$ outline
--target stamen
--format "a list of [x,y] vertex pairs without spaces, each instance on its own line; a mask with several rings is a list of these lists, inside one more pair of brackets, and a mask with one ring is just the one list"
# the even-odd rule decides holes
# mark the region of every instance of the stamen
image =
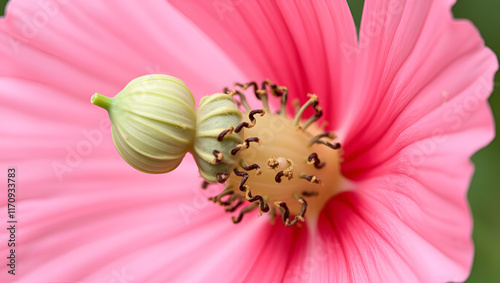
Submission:
[[234,192],[231,188],[233,187],[229,185],[230,186],[226,186],[222,192],[220,194],[213,197],[208,198],[215,203],[218,203],[223,206],[226,206],[231,204],[230,198],[226,201],[225,202],[221,200],[222,198],[222,197],[230,195],[231,197],[234,193]]
[[[281,179],[283,176],[288,177],[288,180],[291,180],[293,177],[293,169],[295,164],[294,164],[293,160],[289,159],[286,159],[286,163],[287,162],[289,166],[283,170],[278,172],[275,177],[275,181],[278,183],[281,183]],[[274,169],[279,166],[280,166],[281,168],[282,164],[279,160],[280,158],[285,159],[281,157],[275,160],[271,157],[268,161],[268,165],[272,164],[271,168]]]
[[245,90],[252,86],[254,90],[254,94],[256,95],[257,99],[261,100],[264,108],[268,111],[269,111],[268,97],[267,94],[266,86],[269,82],[267,80],[262,83],[262,87],[259,90],[257,85],[254,81],[245,84],[237,83],[233,85],[238,86]]
[[228,212],[233,212],[240,206],[245,202],[243,200],[239,200],[237,204],[229,208],[226,208],[225,211]]
[[314,164],[315,168],[319,169],[323,168],[326,164],[324,162],[320,162],[319,158],[317,154],[318,153],[312,153],[307,159],[307,163],[310,164]]
[[217,182],[222,184],[226,182],[230,175],[231,174],[225,173],[218,173],[216,174]]
[[232,126],[229,127],[229,128],[223,131],[218,135],[217,140],[217,141],[221,142],[226,135],[230,134],[234,131],[234,127]]
[[256,176],[260,175],[262,172],[259,165],[257,164],[247,165],[247,163],[243,160],[240,161],[240,166],[245,170],[247,171],[256,170]]
[[239,214],[238,217],[234,217],[233,215],[232,219],[233,223],[237,224],[237,223],[241,222],[242,219],[244,214],[248,213],[254,210],[258,207],[258,204],[256,203],[252,203],[252,204],[242,209]]
[[302,129],[304,131],[313,123],[320,119],[323,113],[322,109],[319,107],[315,107],[316,113],[311,117],[303,124]]
[[275,181],[278,183],[281,183],[281,179],[284,174],[283,171],[281,171],[277,173],[275,177]]
[[254,124],[255,124],[256,120],[254,116],[258,114],[260,114],[261,117],[265,115],[266,112],[265,109],[258,109],[250,111],[249,116],[250,121]]
[[308,146],[312,146],[311,145],[316,143],[319,144],[323,144],[333,149],[338,149],[341,147],[340,143],[338,143],[332,144],[326,141],[322,140],[321,139],[325,137],[330,139],[334,139],[337,137],[331,132],[327,132],[318,135],[314,137],[308,142]]
[[251,110],[251,108],[247,102],[245,95],[239,91],[235,90],[228,91],[230,90],[226,87],[225,89],[224,87],[224,93],[226,93],[233,96],[238,95],[239,99],[239,102],[237,99],[236,101],[245,108],[246,112],[252,111]]
[[339,143],[332,144],[328,142],[323,140],[316,141],[317,144],[323,144],[335,150],[341,148],[341,144]]
[[317,107],[318,101],[318,99],[316,95],[312,94],[308,94],[308,98],[309,97],[311,98],[299,109],[298,113],[296,113],[294,120],[292,124],[293,127],[297,127],[299,122],[301,118],[303,113],[308,106],[312,105],[315,110],[317,110],[316,105]]
[[319,195],[319,192],[313,191],[303,191],[301,194],[306,197],[310,197]]
[[246,195],[246,199],[250,202],[252,203],[256,201],[259,201],[259,211],[261,215],[263,211],[265,213],[269,211],[269,207],[267,203],[261,195],[258,195],[252,196],[251,191],[247,186]]
[[248,138],[242,143],[237,145],[231,150],[231,154],[234,155],[239,151],[243,149],[248,149],[250,146],[250,142],[254,142],[260,145],[260,139],[256,137],[250,137],[252,138]]
[[248,186],[246,185],[245,184],[249,177],[249,174],[245,172],[239,171],[235,168],[234,167],[233,171],[236,176],[242,177],[242,178],[239,184],[239,188],[242,192],[247,190]]
[[223,157],[223,153],[221,153],[221,152],[217,150],[213,150],[214,159],[213,159],[211,163],[215,165],[220,163],[222,161]]
[[308,180],[309,182],[319,184],[320,182],[320,180],[314,175],[308,175],[304,173],[300,173],[299,178]]
[[299,214],[294,216],[294,218],[290,221],[289,219],[290,215],[290,211],[288,208],[287,204],[284,202],[275,202],[275,205],[280,209],[282,216],[282,220],[286,227],[287,226],[293,226],[297,221],[304,222],[304,216],[306,212],[307,208],[307,203],[303,198],[296,194],[295,197],[302,206],[301,205],[301,210]]
[[277,97],[281,97],[280,115],[284,117],[286,117],[286,105],[288,98],[288,90],[286,87],[282,86],[278,86],[275,84],[271,84],[270,87],[272,95]]
[[265,115],[266,111],[263,109],[258,109],[250,111],[249,115],[249,119],[251,123],[246,122],[242,122],[234,129],[235,133],[239,133],[243,128],[251,128],[255,126],[256,122],[255,115],[260,114],[261,117]]

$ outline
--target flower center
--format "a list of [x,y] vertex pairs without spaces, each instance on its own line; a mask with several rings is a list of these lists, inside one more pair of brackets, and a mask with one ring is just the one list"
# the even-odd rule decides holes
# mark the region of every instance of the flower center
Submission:
[[[294,120],[286,116],[287,88],[277,86],[266,80],[260,90],[255,83],[235,84],[245,90],[253,85],[255,94],[263,103],[264,109],[251,110],[242,92],[234,90],[228,93],[240,97],[240,103],[247,111],[248,118],[235,128],[231,128],[221,133],[222,138],[229,132],[243,132],[243,143],[237,145],[231,152],[239,160],[230,174],[220,174],[218,182],[227,184],[222,193],[210,199],[226,207],[226,211],[232,212],[249,202],[248,206],[241,209],[238,216],[232,218],[235,223],[241,222],[244,214],[256,209],[260,212],[269,212],[273,222],[279,210],[284,225],[290,226],[310,218],[316,218],[328,200],[339,191],[341,177],[340,170],[341,155],[340,144],[332,142],[336,138],[332,132],[324,132],[314,123],[322,116],[322,110],[318,106],[318,98],[314,95],[309,95],[310,99],[301,107],[297,106]],[[267,101],[269,91],[274,96],[281,97],[281,111],[276,114],[270,112]],[[307,107],[311,107],[317,112],[309,120],[301,121],[303,112]]]

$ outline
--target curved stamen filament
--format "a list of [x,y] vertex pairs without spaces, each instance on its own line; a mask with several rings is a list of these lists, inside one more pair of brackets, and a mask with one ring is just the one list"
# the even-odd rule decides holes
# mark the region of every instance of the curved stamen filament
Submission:
[[314,175],[308,175],[304,173],[300,173],[299,178],[304,179],[312,183],[320,184],[320,180]]
[[307,203],[303,198],[296,194],[295,197],[297,200],[301,205],[301,210],[299,214],[294,216],[293,220],[289,220],[290,215],[290,211],[286,203],[284,202],[275,202],[275,205],[279,208],[282,215],[282,219],[283,223],[287,226],[293,226],[296,222],[301,221],[299,222],[304,222],[304,216],[306,212],[307,208]]
[[293,127],[297,127],[302,116],[306,108],[312,105],[315,110],[318,103],[318,99],[316,95],[312,94],[308,94],[308,98],[309,96],[310,98],[299,110],[296,114],[292,124]]
[[261,195],[258,195],[252,196],[251,192],[249,188],[247,188],[246,193],[246,199],[250,202],[252,203],[256,201],[259,201],[259,211],[261,215],[262,213],[263,212],[267,212],[269,211],[269,207],[267,203]]
[[268,81],[264,81],[262,84],[261,89],[258,88],[257,83],[252,81],[252,82],[247,83],[243,84],[239,83],[235,83],[234,85],[240,87],[244,90],[246,90],[251,86],[252,86],[254,90],[254,94],[256,95],[257,99],[261,100],[264,108],[265,110],[269,111],[268,97],[266,87],[269,83]]
[[252,142],[256,143],[260,145],[260,139],[256,137],[250,137],[252,138],[247,138],[243,143],[239,144],[231,150],[231,154],[234,155],[236,155],[237,152],[243,149],[247,149],[250,147],[250,143]]
[[239,133],[243,128],[251,128],[255,126],[256,122],[255,115],[260,114],[261,117],[265,115],[266,111],[263,109],[258,109],[250,111],[249,116],[250,123],[246,122],[241,122],[234,130],[235,133]]
[[259,165],[257,164],[247,165],[247,163],[243,160],[240,161],[240,166],[246,171],[256,170],[256,175],[260,175],[262,172]]
[[315,107],[316,113],[305,122],[302,127],[302,131],[305,131],[311,124],[315,122],[320,118],[322,117],[323,112],[321,108],[319,107]]
[[325,132],[314,137],[309,141],[307,145],[310,146],[313,144],[323,144],[333,149],[337,149],[341,148],[341,147],[340,143],[337,143],[333,144],[327,141],[321,140],[323,138],[335,139],[337,137],[331,132]]
[[239,190],[243,192],[247,190],[248,186],[246,185],[245,184],[249,177],[248,173],[240,171],[239,171],[235,168],[234,167],[233,171],[236,176],[242,177],[242,178],[239,184]]
[[321,162],[317,154],[318,153],[312,153],[307,159],[307,163],[310,164],[314,164],[314,167],[318,169],[319,169],[323,168],[326,164],[323,162]]
[[245,202],[243,200],[239,200],[235,205],[229,208],[226,208],[225,211],[228,212],[233,212]]
[[223,92],[233,96],[233,98],[236,94],[239,98],[239,101],[236,101],[245,108],[246,112],[252,111],[251,110],[251,108],[247,102],[245,95],[239,91],[235,90],[231,90],[230,92],[226,86],[223,90]]
[[221,142],[226,135],[230,134],[235,130],[233,126],[229,126],[231,127],[227,127],[229,128],[225,130],[220,133],[217,138],[217,141]]
[[233,215],[232,220],[234,224],[241,222],[242,218],[243,218],[244,214],[248,213],[254,210],[258,207],[258,205],[257,203],[253,203],[248,206],[242,209],[239,214],[238,217],[234,217]]
[[223,153],[221,153],[221,152],[217,150],[213,150],[214,159],[213,159],[211,163],[215,165],[220,163],[222,161],[223,157]]

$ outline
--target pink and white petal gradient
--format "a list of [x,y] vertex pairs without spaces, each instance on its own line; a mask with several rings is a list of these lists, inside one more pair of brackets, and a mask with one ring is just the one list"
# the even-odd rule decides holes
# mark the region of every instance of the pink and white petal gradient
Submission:
[[[472,262],[471,221],[466,194],[473,168],[468,158],[494,138],[492,118],[486,101],[491,91],[493,77],[498,61],[469,22],[453,20],[450,10],[454,1],[365,0],[358,44],[356,29],[346,1],[163,1],[155,0],[138,2],[102,1],[70,2],[61,0],[33,1],[12,0],[0,25],[0,121],[2,168],[17,167],[18,264],[16,279],[21,282],[73,281],[96,282],[263,282],[425,282],[464,281],[468,276]],[[289,87],[291,98],[305,99],[308,92],[318,93],[330,128],[339,134],[345,151],[342,173],[349,180],[349,190],[330,199],[315,227],[286,228],[279,224],[271,226],[265,218],[251,215],[235,226],[223,210],[205,200],[213,191],[200,191],[194,163],[190,155],[175,172],[162,176],[141,174],[128,166],[114,149],[105,112],[89,104],[89,96],[96,91],[112,97],[132,78],[150,73],[166,73],[183,79],[199,101],[199,97],[216,92],[236,81],[269,79]],[[0,268],[0,281],[9,280],[4,264]],[[6,243],[8,234],[0,234],[0,242]],[[8,254],[7,247],[1,246],[0,255]],[[2,211],[6,211],[6,202],[2,199]]]

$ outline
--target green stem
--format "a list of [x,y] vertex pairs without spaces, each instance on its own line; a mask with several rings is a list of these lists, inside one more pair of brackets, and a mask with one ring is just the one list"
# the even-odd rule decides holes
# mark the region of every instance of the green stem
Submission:
[[98,93],[95,93],[91,98],[91,103],[92,103],[107,110],[109,110],[112,103],[112,98],[102,95]]

